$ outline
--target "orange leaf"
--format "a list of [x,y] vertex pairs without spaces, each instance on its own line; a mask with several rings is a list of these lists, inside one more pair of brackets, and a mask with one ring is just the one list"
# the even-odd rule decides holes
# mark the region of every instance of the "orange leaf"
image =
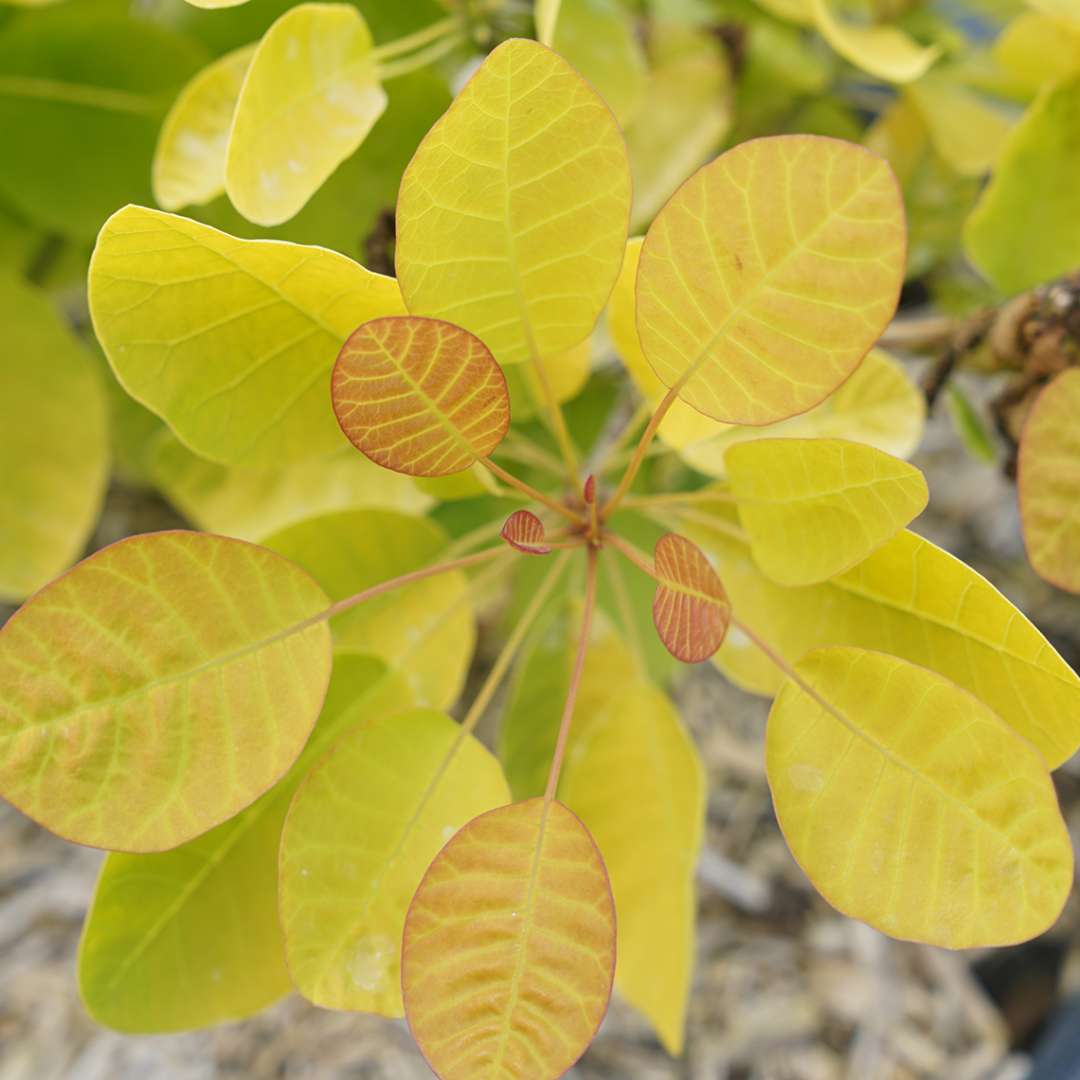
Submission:
[[391,470],[417,476],[443,476],[462,471],[494,450],[506,433],[510,420],[509,396],[504,375],[484,343],[467,331],[444,321],[414,316],[392,316],[367,321],[351,335],[339,354],[332,376],[333,409],[347,438],[370,459]]
[[465,825],[435,858],[416,893],[406,920],[402,958],[402,982],[407,1018],[415,1040],[431,1067],[444,1080],[473,1080],[479,1076],[541,1080],[563,1076],[587,1047],[607,1010],[615,964],[615,913],[607,873],[594,841],[581,821],[561,803],[538,798],[488,811]]
[[501,531],[502,538],[513,547],[526,554],[535,555],[545,555],[550,553],[551,549],[545,542],[546,536],[543,523],[536,515],[525,509],[520,509],[509,515]]
[[722,645],[731,617],[731,606],[722,583],[703,553],[694,543],[680,535],[669,533],[658,539],[654,552],[654,569],[658,582],[653,605],[653,618],[659,637],[667,649],[679,660],[692,664],[708,659]]

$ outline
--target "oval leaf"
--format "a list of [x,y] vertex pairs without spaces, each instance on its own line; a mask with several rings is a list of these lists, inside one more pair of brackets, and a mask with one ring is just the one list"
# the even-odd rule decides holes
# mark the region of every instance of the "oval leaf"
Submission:
[[779,822],[794,856],[826,899],[840,910],[896,937],[952,948],[1013,944],[1041,933],[1057,918],[1072,885],[1073,853],[1049,775],[1039,753],[976,698],[941,676],[893,656],[851,648],[827,648],[811,652],[795,669],[813,693],[792,681],[785,683],[769,715],[765,762]]
[[658,635],[672,655],[686,663],[700,662],[712,656],[723,642],[731,617],[731,607],[721,581],[700,549],[684,537],[669,532],[657,541],[654,551],[654,568],[658,581],[653,604],[653,619]]
[[312,737],[286,777],[241,814],[170,852],[137,855],[113,853],[106,857],[84,928],[79,953],[79,987],[84,1006],[97,1022],[120,1031],[154,1033],[188,1030],[252,1015],[292,990],[278,912],[278,853],[290,800],[307,772],[338,735],[375,714],[406,708],[412,703],[402,680],[373,657],[338,655],[327,697]]
[[127,207],[110,217],[102,230],[90,265],[89,300],[95,331],[120,382],[134,398],[164,418],[187,445],[203,456],[225,464],[276,467],[332,452],[344,445],[327,396],[327,380],[342,342],[362,321],[404,311],[396,283],[326,249],[268,241],[245,241],[184,218],[140,207]]
[[1018,474],[1020,507],[1026,548],[1033,567],[1045,579],[1071,592],[1080,592],[1080,369],[1071,369],[1056,377],[1039,395],[1026,422],[1021,439]]
[[330,673],[330,635],[324,621],[304,625],[329,605],[326,595],[306,573],[273,552],[242,542],[199,533],[169,532],[133,537],[103,549],[36,594],[0,631],[0,684],[8,688],[0,705],[0,793],[29,816],[62,837],[88,845],[128,851],[158,851],[182,844],[243,809],[280,777],[299,755],[322,705]]
[[443,849],[428,870],[407,913],[402,958],[402,985],[409,1026],[422,1053],[441,1080],[472,1080],[481,1075],[550,1080],[561,1076],[579,1057],[593,1037],[607,1009],[615,965],[615,913],[607,873],[596,845],[578,818],[561,803],[536,799],[495,809],[467,823]]
[[479,335],[502,365],[561,353],[589,335],[617,275],[625,241],[630,202],[629,170],[622,136],[607,106],[563,59],[538,43],[516,39],[503,43],[491,53],[419,147],[403,177],[397,208],[396,266],[402,290],[410,312],[447,319]]
[[333,410],[346,437],[371,460],[388,469],[413,476],[436,477],[460,472],[495,450],[510,426],[510,405],[506,379],[486,346],[476,336],[448,322],[413,316],[374,319],[358,328],[343,346],[332,374]]
[[896,534],[926,507],[929,492],[919,469],[873,448],[844,440],[761,439],[732,447],[726,454],[727,469],[740,520],[748,534],[755,561],[771,579],[785,585],[805,585],[828,579],[856,565]]
[[402,937],[407,908],[430,862],[459,827],[480,813],[509,802],[510,794],[498,763],[481,744],[444,713],[421,709],[375,717],[337,742],[304,782],[291,806],[281,843],[281,919],[285,934],[289,969],[300,992],[318,1006],[403,1016],[400,971]]
[[637,276],[637,323],[642,349],[659,378],[699,411],[720,421],[761,425],[801,413],[820,402],[852,373],[887,325],[895,309],[905,265],[905,223],[900,190],[886,162],[860,147],[834,139],[801,134],[758,139],[739,145],[695,173],[660,211],[646,235]]
[[161,128],[152,164],[152,182],[155,201],[165,210],[176,210],[188,205],[202,205],[223,194],[225,187],[225,163],[230,131],[238,97],[256,47],[252,44],[226,54],[204,68],[185,87],[175,101]]
[[548,555],[552,549],[545,544],[546,534],[542,521],[530,511],[522,509],[511,514],[507,519],[501,531],[502,538],[513,547],[526,554],[537,555]]
[[261,225],[277,225],[294,216],[342,162],[358,148],[386,107],[387,97],[378,80],[370,32],[360,12],[349,4],[305,3],[288,10],[268,30],[258,45],[238,100],[228,147],[225,175],[227,192],[234,206],[246,219]]

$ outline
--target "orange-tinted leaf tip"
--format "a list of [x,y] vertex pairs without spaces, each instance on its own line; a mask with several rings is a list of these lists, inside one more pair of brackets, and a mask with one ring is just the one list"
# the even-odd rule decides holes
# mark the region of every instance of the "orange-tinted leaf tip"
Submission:
[[596,497],[596,483],[594,475],[590,474],[587,478],[584,485],[584,500],[587,505],[594,504]]
[[510,421],[509,393],[503,372],[484,343],[466,330],[445,321],[415,316],[389,316],[365,322],[348,338],[339,355],[332,375],[332,403],[341,429],[352,444],[377,464],[408,475],[435,477],[458,473],[492,452],[506,434]]
[[501,531],[502,538],[513,547],[528,555],[545,555],[550,553],[551,549],[545,542],[546,536],[543,522],[534,514],[524,508],[512,513],[506,520]]
[[555,1080],[572,1067],[594,1037],[609,1005],[615,969],[616,936],[615,909],[607,871],[593,838],[581,820],[561,802],[536,798],[496,808],[473,819],[455,834],[431,864],[412,901],[405,922],[402,955],[402,984],[406,1016],[417,1046],[440,1080],[472,1080],[479,1076],[541,1080]]
[[660,639],[672,655],[683,662],[694,663],[704,661],[714,654],[723,642],[731,619],[731,607],[723,584],[703,553],[693,542],[679,535],[670,533],[659,538],[654,549],[654,567],[658,582],[653,605],[653,620]]

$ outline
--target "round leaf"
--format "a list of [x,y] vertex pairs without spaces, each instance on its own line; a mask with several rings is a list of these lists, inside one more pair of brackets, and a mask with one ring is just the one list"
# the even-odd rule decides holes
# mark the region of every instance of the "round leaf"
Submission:
[[225,174],[227,192],[236,209],[253,223],[276,226],[294,216],[329,176],[362,142],[387,105],[387,97],[378,80],[370,32],[358,9],[345,3],[303,3],[289,10],[272,25],[258,45],[238,99],[228,147]]
[[811,652],[795,669],[813,693],[790,681],[784,685],[769,715],[766,746],[767,771],[779,822],[794,856],[823,895],[841,911],[896,937],[952,948],[1013,944],[1041,933],[1057,918],[1072,885],[1073,854],[1049,775],[1039,753],[978,700],[942,676],[890,655],[836,646]]
[[402,959],[402,985],[409,1026],[422,1053],[441,1080],[472,1080],[481,1075],[554,1080],[570,1068],[591,1041],[607,1009],[615,965],[615,913],[607,874],[595,843],[578,818],[561,803],[535,799],[495,809],[471,821],[454,836],[428,869],[407,914]]
[[505,377],[486,346],[476,336],[448,322],[413,316],[379,318],[364,324],[349,337],[337,359],[332,378],[332,405],[345,436],[371,460],[390,470],[415,476],[436,477],[461,472],[496,449],[510,426],[510,401]]
[[1064,589],[1080,593],[1080,369],[1070,369],[1055,378],[1039,395],[1026,422],[1021,439],[1018,474],[1020,507],[1026,547],[1031,564],[1042,577]]
[[668,532],[657,541],[654,551],[654,568],[658,581],[653,604],[653,618],[657,632],[667,649],[678,659],[687,663],[696,663],[710,658],[722,644],[731,619],[731,607],[721,581],[700,549],[685,537]]
[[298,756],[320,711],[330,673],[330,634],[325,622],[302,625],[328,606],[327,597],[309,576],[282,557],[254,545],[205,534],[172,531],[129,538],[100,551],[36,594],[0,631],[0,683],[7,688],[0,706],[0,793],[29,816],[62,837],[88,845],[128,851],[157,851],[177,846],[242,810],[280,777]]
[[478,814],[509,802],[510,796],[502,771],[489,752],[447,715],[432,710],[416,709],[394,715],[372,716],[360,728],[342,737],[310,774],[293,801],[282,837],[280,866],[281,918],[285,934],[289,969],[301,994],[320,1006],[402,1016],[400,957],[406,911],[427,867],[456,829]]
[[524,508],[514,512],[508,517],[501,531],[502,538],[513,547],[526,554],[543,555],[550,553],[551,548],[546,545],[546,536],[543,522],[534,514]]
[[720,421],[761,425],[799,414],[820,402],[853,372],[893,316],[903,278],[905,259],[905,224],[900,190],[886,162],[860,147],[827,137],[792,135],[758,139],[737,146],[694,174],[661,210],[646,235],[637,276],[637,325],[642,349],[659,378],[699,411]]

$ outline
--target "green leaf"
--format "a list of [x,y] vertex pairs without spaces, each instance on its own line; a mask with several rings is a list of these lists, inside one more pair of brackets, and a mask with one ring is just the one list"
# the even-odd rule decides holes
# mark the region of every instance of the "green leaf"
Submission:
[[374,716],[408,707],[410,700],[402,681],[375,658],[342,654],[335,659],[334,671],[319,721],[304,751],[284,778],[243,813],[173,851],[147,855],[111,854],[105,860],[83,932],[79,956],[79,985],[84,1006],[97,1022],[124,1032],[162,1032],[186,1030],[250,1016],[293,990],[278,913],[278,855],[282,830],[292,797],[309,770],[338,736]]
[[348,4],[304,3],[292,8],[271,26],[257,47],[239,96],[229,138],[225,172],[226,189],[235,207],[251,221],[265,225],[279,224],[293,216],[338,166],[358,148],[385,108],[388,99],[378,80],[370,30],[359,11]]
[[[373,599],[332,619],[335,648],[376,655],[403,673],[418,704],[441,708],[452,704],[461,690],[475,642],[474,618],[468,601],[466,577],[461,570],[431,577]],[[447,539],[439,527],[426,520],[382,510],[356,510],[323,515],[298,523],[263,539],[264,544],[307,569],[335,601],[370,586],[438,561]]]
[[283,833],[280,865],[281,913],[290,970],[301,994],[323,1007],[401,1016],[404,1012],[401,995],[400,958],[406,911],[428,865],[457,830],[476,815],[509,802],[509,792],[497,760],[447,715],[427,708],[370,716],[360,728],[340,738],[311,772],[292,803]]
[[843,440],[760,439],[737,445],[727,450],[726,461],[739,518],[749,538],[755,562],[773,580],[784,585],[808,585],[828,579],[851,568],[892,538],[926,507],[928,496],[926,482],[917,468],[869,446]]
[[1007,726],[987,706],[942,676],[889,655],[849,647],[815,650],[796,666],[802,685],[789,680],[778,695],[767,724],[766,763],[777,816],[793,854],[823,895],[838,909],[893,936],[951,948],[1005,945],[1032,938],[1049,927],[1059,914],[1072,886],[1073,853],[1051,781],[1039,752]]
[[396,283],[328,250],[273,242],[240,240],[181,217],[139,207],[127,207],[110,217],[99,239],[90,267],[89,300],[96,333],[120,382],[134,398],[166,419],[178,436],[196,453],[225,464],[278,467],[338,450],[345,443],[333,416],[328,389],[329,374],[343,341],[356,326],[370,318],[404,311]]
[[978,460],[989,463],[996,459],[997,453],[994,440],[975,407],[955,381],[950,381],[946,388],[946,400],[954,426],[968,452]]
[[0,600],[19,601],[59,574],[81,554],[98,515],[108,472],[108,446],[106,398],[96,365],[64,325],[44,293],[32,288],[4,269],[0,271],[0,321],[5,333],[5,360],[0,366],[0,472],[4,476],[0,513]]
[[410,313],[446,319],[476,334],[503,364],[562,353],[588,336],[614,282],[622,258],[630,200],[630,180],[623,139],[608,108],[563,59],[534,42],[514,38],[494,50],[424,140],[403,176],[397,208],[397,273]]
[[967,253],[975,264],[992,283],[1006,293],[1020,292],[1080,266],[1080,189],[1075,181],[1080,169],[1080,144],[1075,137],[1080,125],[1080,78],[1042,92],[1013,130],[1001,154],[996,171],[967,222],[964,236]]
[[[1080,680],[1032,623],[981,575],[933,544],[906,530],[846,574],[817,585],[787,588],[773,583],[757,569],[732,514],[717,513],[710,518],[696,514],[680,526],[713,557],[738,617],[766,639],[791,664],[819,645],[850,645],[885,651],[934,670],[974,694],[1042,752],[1050,768],[1057,767],[1080,747]],[[733,628],[715,661],[738,684],[759,693],[774,694],[780,679],[752,642]]]
[[36,594],[0,630],[0,685],[7,687],[0,709],[0,794],[29,816],[65,839],[93,846],[136,852],[167,850],[193,838],[244,809],[283,775],[299,754],[321,709],[330,673],[330,635],[325,623],[311,621],[329,605],[325,594],[301,569],[267,550],[237,541],[198,533],[166,532],[128,538],[98,552]]
[[0,192],[24,214],[54,230],[91,242],[107,216],[128,201],[150,201],[150,164],[160,123],[174,95],[204,59],[204,52],[190,40],[146,21],[68,4],[15,21],[0,32],[0,179]]

